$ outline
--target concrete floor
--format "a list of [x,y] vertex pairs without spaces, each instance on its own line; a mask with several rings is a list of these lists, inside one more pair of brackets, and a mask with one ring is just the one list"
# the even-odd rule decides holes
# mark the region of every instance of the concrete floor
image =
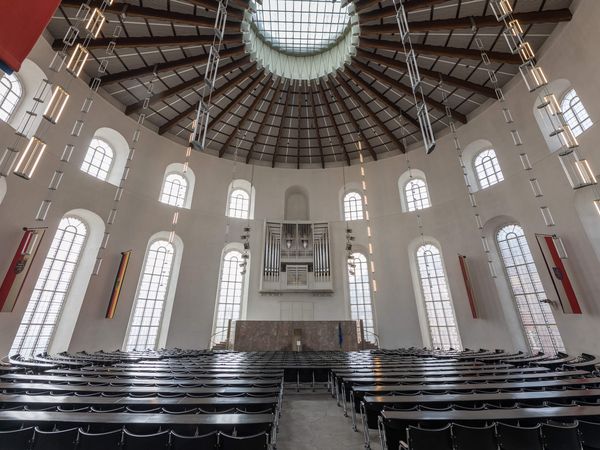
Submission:
[[[338,407],[335,400],[329,394],[322,391],[317,393],[307,392],[296,393],[287,388],[284,394],[283,409],[277,441],[277,450],[364,450],[362,429],[359,421],[358,432],[354,432],[351,427],[351,418],[344,418],[342,408]],[[371,446],[373,450],[381,450],[376,430],[371,430]]]

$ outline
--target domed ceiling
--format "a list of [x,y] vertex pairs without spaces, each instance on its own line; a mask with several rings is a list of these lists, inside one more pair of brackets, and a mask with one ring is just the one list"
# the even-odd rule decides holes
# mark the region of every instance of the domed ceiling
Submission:
[[[216,88],[213,97],[207,153],[223,157],[275,167],[323,167],[358,162],[358,139],[366,154],[375,160],[387,154],[398,154],[421,139],[392,1],[358,0],[348,5],[330,0],[265,0],[251,9],[247,0],[230,0]],[[102,58],[109,58],[108,68],[102,78],[102,91],[122,105],[127,115],[136,116],[141,110],[148,83],[157,75],[146,124],[160,134],[182,143],[187,142],[203,86],[204,68],[212,39],[215,14],[218,4],[217,0],[115,0],[107,10],[108,24],[103,35],[90,43],[93,60],[87,67],[88,75],[95,76]],[[519,57],[510,53],[502,35],[502,27],[495,19],[488,0],[405,0],[405,7],[435,132],[446,127],[442,89],[448,92],[448,102],[457,121],[466,124],[468,115],[488,100],[496,98],[475,42],[476,36],[482,40],[501,86],[518,73]],[[558,23],[571,20],[570,0],[513,0],[514,9],[533,48],[538,50]],[[63,0],[49,26],[56,50],[62,48],[61,38],[84,0]],[[116,25],[123,27],[113,55],[106,55],[106,47]]]

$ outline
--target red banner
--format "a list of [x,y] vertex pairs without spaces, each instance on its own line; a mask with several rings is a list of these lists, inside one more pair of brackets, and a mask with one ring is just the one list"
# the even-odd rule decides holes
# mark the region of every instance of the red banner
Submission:
[[467,293],[469,303],[473,318],[478,318],[478,314],[476,304],[474,292],[471,279],[470,272],[468,267],[467,260],[466,256],[462,255],[458,255],[460,265],[464,283]]
[[110,300],[106,313],[105,318],[112,319],[114,316],[120,295],[129,262],[131,254],[131,250],[121,253],[121,260],[113,288]]

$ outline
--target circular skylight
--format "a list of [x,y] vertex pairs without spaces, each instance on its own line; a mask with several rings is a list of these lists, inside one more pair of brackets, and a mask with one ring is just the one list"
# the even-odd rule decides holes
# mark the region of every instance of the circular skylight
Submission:
[[271,47],[285,54],[301,56],[314,55],[325,51],[334,46],[344,35],[350,24],[350,20],[346,7],[342,7],[339,0],[263,0],[262,5],[257,4],[257,10],[253,16],[253,21],[261,38]]

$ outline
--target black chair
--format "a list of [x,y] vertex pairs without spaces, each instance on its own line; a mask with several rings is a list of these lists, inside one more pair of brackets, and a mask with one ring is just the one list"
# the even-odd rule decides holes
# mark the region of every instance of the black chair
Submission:
[[136,406],[127,406],[125,409],[126,412],[133,413],[153,413],[155,414],[163,412],[161,407],[151,407],[139,405],[134,405]]
[[151,434],[135,434],[131,432],[126,428],[123,433],[123,450],[146,450],[150,449],[155,450],[166,449],[169,444],[170,431],[164,431]]
[[175,415],[188,414],[194,414],[198,413],[198,408],[185,409],[181,409],[179,408],[175,405],[171,406],[170,404],[170,406],[161,408],[161,412],[163,413]]
[[577,450],[581,449],[581,445],[578,427],[578,423],[576,422],[572,424],[565,424],[561,425],[555,424],[542,424],[541,429],[544,446],[545,450]]
[[217,431],[213,431],[213,432],[199,436],[186,436],[171,432],[171,450],[198,450],[200,449],[205,450],[215,449],[218,448],[219,443],[218,439],[219,435]]
[[78,407],[67,405],[68,406],[63,405],[59,405],[57,408],[58,413],[59,412],[87,412],[91,411],[89,406],[84,406]]
[[497,426],[498,441],[501,450],[543,450],[543,446],[541,441],[540,426],[530,427],[513,426],[507,424],[499,423]]
[[78,428],[73,428],[65,430],[49,431],[43,431],[37,426],[34,431],[33,444],[31,447],[32,450],[74,450],[77,442]]
[[78,436],[78,449],[83,450],[119,450],[121,446],[122,436],[122,429],[99,433],[93,433],[87,432],[80,428]]
[[408,427],[407,434],[408,445],[401,441],[400,444],[400,449],[421,450],[429,450],[433,449],[440,450],[453,450],[451,430],[451,426],[447,425],[446,427],[437,429],[423,429],[410,426]]
[[103,413],[116,413],[125,412],[125,407],[123,406],[114,407],[113,405],[107,405],[101,404],[103,405],[95,405],[90,408],[91,413],[92,412]]
[[496,438],[496,429],[494,424],[484,427],[473,427],[456,424],[453,427],[456,450],[497,450],[498,446]]
[[597,423],[585,421],[579,421],[579,430],[584,450],[595,450],[600,449],[600,423]]
[[257,434],[248,436],[233,436],[223,433],[219,433],[220,450],[266,450],[268,447],[268,442],[269,436],[265,431]]
[[33,437],[34,431],[33,426],[28,428],[23,428],[11,430],[4,430],[0,431],[0,449],[7,450],[22,450],[28,448],[31,442]]

